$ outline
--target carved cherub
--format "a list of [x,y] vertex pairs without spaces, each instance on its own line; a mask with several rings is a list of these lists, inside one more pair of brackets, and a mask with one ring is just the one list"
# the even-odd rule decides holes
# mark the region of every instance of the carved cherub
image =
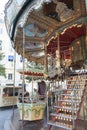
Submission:
[[59,19],[60,17],[60,21],[64,22],[65,21],[71,17],[72,17],[73,13],[73,10],[68,8],[66,4],[62,2],[60,2],[57,0],[53,0],[54,3],[57,4],[56,7],[56,11],[58,14]]

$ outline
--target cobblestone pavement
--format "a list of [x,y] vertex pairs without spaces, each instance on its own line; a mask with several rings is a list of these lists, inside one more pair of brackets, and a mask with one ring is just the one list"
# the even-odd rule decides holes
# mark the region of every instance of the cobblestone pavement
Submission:
[[[4,109],[0,109],[0,130],[48,130],[47,126],[48,128],[47,121],[47,110],[45,110],[44,115],[44,119],[42,120],[34,121],[30,121],[24,122],[26,121],[20,121],[19,118],[20,120],[19,116],[20,118],[19,113],[19,112],[17,108],[16,107],[13,112],[13,109],[14,108],[6,108]],[[63,130],[65,129],[61,129],[57,127],[52,127],[51,130]]]
[[43,120],[33,121],[28,121],[26,122],[20,121],[20,117],[19,113],[18,108],[15,108],[14,111],[12,107],[10,108],[4,108],[0,109],[0,130],[46,130],[47,125],[46,116],[46,112],[45,110],[44,119]]
[[47,129],[45,125],[44,127],[44,120],[40,120],[38,121],[34,121],[30,122],[32,121],[28,122],[24,122],[24,126],[20,120],[20,130],[46,130]]

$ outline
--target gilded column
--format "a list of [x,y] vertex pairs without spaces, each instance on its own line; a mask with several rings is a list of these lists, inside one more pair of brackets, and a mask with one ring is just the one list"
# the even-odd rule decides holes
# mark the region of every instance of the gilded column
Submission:
[[86,60],[87,58],[87,23],[85,24],[86,26],[86,36],[85,40],[86,52]]
[[80,5],[81,9],[81,15],[85,15],[86,13],[86,1],[85,0],[81,0],[80,3],[81,7]]
[[86,1],[84,0],[73,0],[73,4],[75,12],[76,13],[80,13],[78,14],[85,15],[86,13]]
[[80,0],[73,0],[73,7],[76,14],[80,13],[79,14],[81,13],[80,4]]

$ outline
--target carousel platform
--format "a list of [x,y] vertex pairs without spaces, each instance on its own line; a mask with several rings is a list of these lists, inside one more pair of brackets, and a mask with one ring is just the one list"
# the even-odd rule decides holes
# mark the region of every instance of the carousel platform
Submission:
[[0,130],[19,130],[20,125],[19,124],[19,119],[20,115],[19,117],[19,112],[16,106],[13,108],[14,107],[10,107],[0,108]]

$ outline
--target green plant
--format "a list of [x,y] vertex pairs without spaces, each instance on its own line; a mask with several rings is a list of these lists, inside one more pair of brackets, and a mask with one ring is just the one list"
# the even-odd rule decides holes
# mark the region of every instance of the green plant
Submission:
[[[4,65],[2,65],[0,61],[0,76],[5,76],[6,78],[5,69]],[[0,52],[0,60],[1,62],[4,57],[4,54]]]

